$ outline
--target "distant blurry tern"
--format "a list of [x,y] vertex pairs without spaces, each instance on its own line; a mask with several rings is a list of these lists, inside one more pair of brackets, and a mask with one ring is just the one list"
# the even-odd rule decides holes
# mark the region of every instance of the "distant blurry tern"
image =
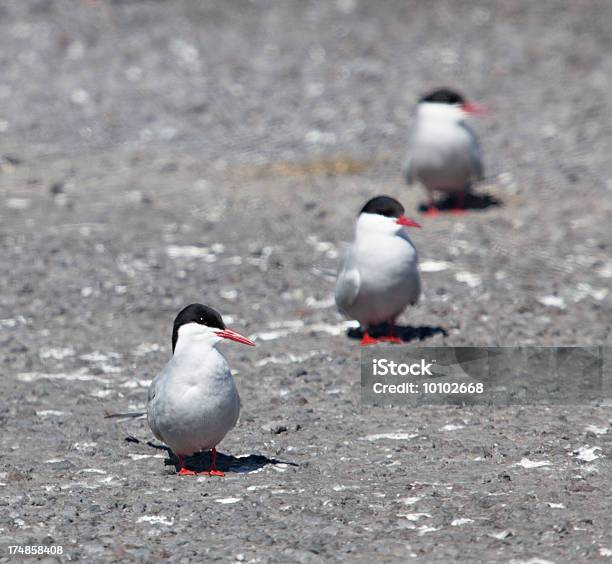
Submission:
[[473,181],[483,180],[484,172],[481,151],[476,135],[464,121],[471,115],[479,115],[487,112],[482,105],[471,102],[467,102],[462,95],[451,89],[442,88],[433,91],[421,98],[416,108],[416,122],[410,137],[407,159],[404,170],[406,181],[410,185],[420,181],[429,193],[429,205],[428,214],[435,215],[438,211],[435,205],[434,196],[436,192],[456,196],[457,210],[463,210],[466,195]]

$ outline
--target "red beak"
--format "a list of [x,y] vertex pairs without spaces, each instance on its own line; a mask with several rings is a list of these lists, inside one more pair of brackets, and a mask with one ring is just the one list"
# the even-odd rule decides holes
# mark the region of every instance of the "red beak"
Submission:
[[487,115],[489,112],[486,106],[477,103],[471,102],[465,102],[461,106],[464,112],[477,116]]
[[254,342],[243,336],[238,333],[226,328],[227,329],[217,331],[215,332],[218,336],[251,346],[256,346]]
[[410,219],[402,215],[397,219],[396,223],[403,226],[421,228],[421,225]]

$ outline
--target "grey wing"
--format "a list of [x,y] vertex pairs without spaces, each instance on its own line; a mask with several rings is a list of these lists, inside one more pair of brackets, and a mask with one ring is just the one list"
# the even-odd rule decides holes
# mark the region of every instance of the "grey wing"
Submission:
[[470,156],[470,163],[469,163],[472,176],[475,180],[484,180],[484,168],[482,156],[482,153],[478,139],[474,131],[466,124],[462,122],[462,125],[468,134],[470,146],[469,154]]
[[151,382],[148,389],[147,400],[147,421],[155,437],[160,440],[165,442],[158,428],[156,418],[156,401],[159,390],[160,384],[166,374],[168,369],[168,364]]
[[360,277],[359,272],[355,266],[352,257],[350,248],[346,253],[345,258],[338,274],[335,291],[335,300],[338,307],[345,314],[347,309],[354,303],[359,293],[360,287]]
[[155,397],[156,393],[156,389],[159,379],[163,372],[161,372],[150,382],[147,395],[147,406],[150,404]]

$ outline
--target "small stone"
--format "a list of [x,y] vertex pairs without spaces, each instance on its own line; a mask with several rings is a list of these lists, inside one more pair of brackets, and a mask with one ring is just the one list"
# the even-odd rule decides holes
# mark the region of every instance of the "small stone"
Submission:
[[262,425],[262,429],[272,434],[280,434],[288,431],[288,428],[286,424],[281,422],[275,421],[277,422],[270,422]]
[[10,155],[5,155],[1,158],[3,158],[3,160],[12,165],[15,166],[21,165],[23,161],[21,158]]
[[54,195],[62,194],[64,191],[64,184],[62,181],[58,181],[52,183],[49,189],[50,193]]

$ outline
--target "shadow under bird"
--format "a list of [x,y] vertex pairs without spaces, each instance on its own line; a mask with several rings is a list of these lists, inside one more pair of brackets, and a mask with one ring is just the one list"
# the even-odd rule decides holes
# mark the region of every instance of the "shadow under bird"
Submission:
[[[402,341],[395,335],[395,321],[408,305],[415,304],[419,298],[421,287],[417,252],[404,227],[420,227],[420,225],[404,216],[404,208],[396,199],[386,196],[378,196],[368,201],[361,210],[356,223],[355,238],[345,256],[338,273],[335,291],[335,301],[340,311],[350,318],[358,320],[364,333],[361,345],[376,343],[380,340],[398,343]],[[375,340],[369,333],[370,328],[383,323],[389,323],[388,335]]]
[[183,309],[174,320],[172,339],[173,356],[151,383],[148,391],[147,414],[148,423],[155,437],[164,442],[178,457],[180,475],[193,475],[197,473],[185,467],[185,456],[209,450],[213,451],[211,469],[203,474],[219,476],[225,475],[216,468],[216,447],[237,422],[240,409],[240,399],[226,359],[216,348],[221,341],[230,340],[255,347],[252,341],[226,327],[220,314],[210,307],[200,304],[191,304]]
[[468,116],[486,114],[484,106],[466,101],[462,95],[451,89],[442,88],[433,91],[421,98],[416,109],[416,121],[410,137],[407,158],[404,169],[406,181],[410,185],[419,182],[426,188],[429,198],[428,215],[434,215],[438,212],[434,198],[435,193],[456,197],[456,211],[463,211],[466,196],[473,182],[484,179],[484,171],[481,149],[475,133],[466,123]]

